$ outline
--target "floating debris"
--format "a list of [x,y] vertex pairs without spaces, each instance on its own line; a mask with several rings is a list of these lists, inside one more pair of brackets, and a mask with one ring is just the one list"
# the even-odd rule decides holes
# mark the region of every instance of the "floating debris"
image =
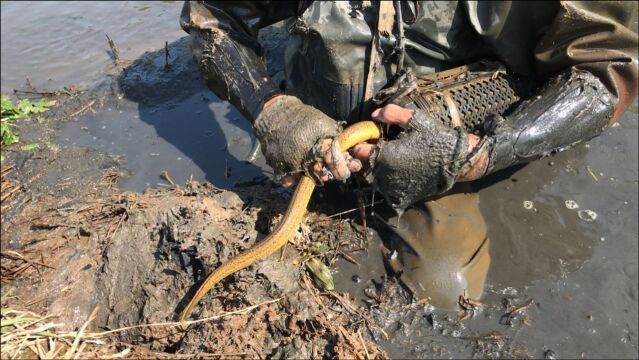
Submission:
[[579,208],[579,205],[573,200],[566,200],[565,203],[566,208],[573,210]]
[[356,283],[360,283],[361,281],[361,277],[357,275],[353,275],[352,277],[352,281]]
[[531,201],[527,200],[526,199],[523,203],[524,208],[527,210],[529,210],[533,209],[534,205],[535,204]]
[[597,213],[591,210],[581,210],[577,212],[580,219],[587,222],[591,222],[595,221],[598,215],[597,214]]
[[553,350],[549,349],[544,352],[544,359],[552,360],[557,359],[557,355]]
[[586,169],[593,179],[597,182],[599,181],[597,177],[594,173],[589,166],[586,166]]

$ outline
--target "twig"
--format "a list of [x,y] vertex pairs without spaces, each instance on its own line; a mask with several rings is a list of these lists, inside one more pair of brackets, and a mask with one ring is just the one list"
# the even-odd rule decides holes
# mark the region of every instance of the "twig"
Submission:
[[6,193],[1,195],[0,199],[0,203],[1,202],[5,200],[15,193],[20,190],[22,190],[22,187],[20,186],[14,186],[13,188]]
[[52,269],[56,269],[56,268],[35,260],[31,260],[27,258],[23,255],[14,251],[8,250],[0,252],[0,254],[3,256],[9,257],[16,260],[21,260],[26,262],[32,265],[37,265],[45,267]]
[[169,175],[167,170],[163,170],[161,176],[166,180],[175,188],[179,187],[178,186],[172,179]]
[[349,255],[340,250],[338,253],[340,255],[346,260],[358,266],[358,268],[362,266],[354,259]]
[[29,94],[33,94],[43,96],[55,96],[60,94],[73,95],[73,93],[67,90],[42,91],[32,90],[27,90],[13,89],[14,94],[20,93]]
[[[360,216],[362,220],[363,230],[363,236],[366,241],[368,241],[367,217],[366,214],[365,207],[365,203],[363,199],[362,193],[358,190],[357,195],[358,207],[360,212]],[[363,245],[360,240],[360,247],[363,247]]]
[[116,47],[115,44],[109,36],[105,32],[105,35],[107,39],[114,59],[113,59],[115,64],[117,65],[118,64],[120,60],[119,56],[119,52]]
[[88,333],[83,337],[88,338],[98,338],[107,335],[124,331],[138,328],[161,327],[180,327],[183,325],[189,325],[201,323],[219,319],[232,315],[244,314],[261,306],[277,302],[283,298],[278,298],[276,299],[267,301],[251,306],[242,309],[224,313],[206,318],[182,322],[166,322],[162,323],[140,324],[97,333]]
[[[360,210],[360,209],[359,205],[357,208],[355,208],[338,213],[327,216],[327,218],[332,218],[346,214],[356,211]],[[383,202],[383,200],[380,200],[380,201],[372,203],[368,205],[364,205],[364,208],[373,206],[377,204],[379,204]],[[323,220],[318,220],[321,221]]]
[[79,110],[70,115],[69,117],[72,118],[82,113],[93,106],[95,104],[95,100],[93,100],[85,106]]
[[9,174],[14,169],[14,165],[12,165],[2,168],[0,175],[1,176],[3,177]]
[[[70,349],[69,349],[65,355],[67,359],[75,353],[82,337],[84,333],[90,322],[94,320],[100,308],[100,304],[97,304],[89,315],[85,322],[78,331]],[[77,355],[79,355],[81,351],[78,351]],[[80,350],[83,348],[79,349]]]
[[282,247],[280,253],[280,257],[279,261],[281,262],[283,260],[288,243],[288,240]]
[[224,175],[225,179],[228,179],[230,175],[230,172],[228,166],[228,157],[225,158],[225,162]]
[[359,331],[358,329],[357,334],[361,342],[366,355],[366,358],[367,360],[370,359],[370,355],[368,351],[364,340],[361,334],[360,329]]
[[165,41],[165,69],[168,69],[169,67],[168,58],[169,60],[169,54],[168,41]]
[[357,314],[361,316],[366,322],[369,326],[377,328],[384,336],[388,341],[389,337],[388,334],[380,327],[376,326],[369,317],[360,311],[352,307],[352,305],[344,301],[338,293],[330,291],[326,292],[320,293],[320,295],[329,295],[333,297],[339,301],[349,313],[353,314]]
[[586,166],[586,169],[596,182],[598,182],[598,178],[597,177],[590,168],[590,166]]

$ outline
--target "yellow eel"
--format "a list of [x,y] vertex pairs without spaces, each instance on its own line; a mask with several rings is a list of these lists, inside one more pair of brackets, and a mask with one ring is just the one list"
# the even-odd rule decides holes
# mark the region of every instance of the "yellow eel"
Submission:
[[[223,264],[211,273],[197,291],[180,316],[180,321],[183,322],[198,303],[213,286],[228,276],[272,254],[282,247],[291,237],[300,225],[315,187],[315,181],[307,176],[303,175],[298,183],[288,208],[283,218],[272,233],[261,242]],[[370,140],[378,140],[381,136],[381,130],[378,124],[372,121],[361,121],[346,128],[337,138],[342,151],[346,151],[356,144]]]

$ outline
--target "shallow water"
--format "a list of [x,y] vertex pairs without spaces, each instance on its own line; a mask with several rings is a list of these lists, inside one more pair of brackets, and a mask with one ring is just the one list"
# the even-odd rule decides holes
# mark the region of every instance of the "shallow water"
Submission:
[[144,51],[163,47],[165,41],[172,41],[184,34],[178,22],[181,3],[173,2],[134,2],[126,1],[70,2],[47,1],[33,2],[2,1],[0,5],[2,28],[0,36],[3,51],[0,57],[2,93],[10,92],[15,88],[23,86],[28,77],[35,88],[55,89],[71,85],[83,88],[90,86],[112,63],[105,33],[114,41],[122,60],[137,58]]
[[[636,102],[615,126],[596,139],[553,157],[540,160],[513,172],[503,172],[479,184],[482,210],[488,224],[492,262],[484,297],[489,306],[498,308],[503,295],[516,295],[539,303],[530,314],[532,324],[513,332],[490,317],[491,311],[470,321],[467,327],[482,332],[497,330],[507,332],[537,357],[543,356],[545,349],[551,349],[561,357],[637,357],[638,188],[637,107]],[[158,97],[150,101],[140,100],[135,91],[126,94],[118,101],[66,125],[60,132],[58,140],[61,146],[90,146],[121,156],[131,175],[121,184],[124,189],[140,191],[148,186],[167,185],[159,176],[166,169],[176,182],[183,183],[191,176],[225,188],[269,173],[262,159],[255,165],[244,162],[251,148],[250,127],[237,110],[210,93],[197,78],[197,70],[186,62],[183,68],[173,67],[186,81],[175,87],[175,97]],[[2,2],[2,93],[23,86],[27,76],[35,87],[53,89],[72,84],[87,87],[111,66],[105,32],[114,40],[123,59],[134,60],[145,52],[161,49],[168,40],[178,57],[182,43],[175,41],[185,35],[178,26],[180,4],[152,2],[75,3],[71,4]],[[368,280],[380,278],[384,271],[377,247],[379,242],[372,241],[368,258],[358,257],[362,267],[341,261],[335,275],[336,287],[359,297]],[[426,340],[415,334],[394,339],[385,347],[396,357],[421,355],[408,351]],[[472,353],[458,340],[442,337],[435,340],[448,349],[442,356],[467,356]],[[579,210],[593,210],[598,217],[590,223],[579,216]],[[575,201],[579,209],[568,209],[566,200]],[[364,280],[356,285],[351,279],[356,273]]]

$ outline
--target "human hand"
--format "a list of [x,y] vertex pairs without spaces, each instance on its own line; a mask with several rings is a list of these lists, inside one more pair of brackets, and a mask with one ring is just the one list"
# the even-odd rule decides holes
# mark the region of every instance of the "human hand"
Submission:
[[299,99],[289,96],[279,95],[266,102],[263,110],[256,120],[254,125],[255,133],[261,143],[268,164],[272,167],[277,178],[281,180],[283,186],[288,187],[296,183],[303,172],[307,171],[314,173],[319,181],[325,182],[333,178],[339,180],[345,180],[354,172],[361,170],[362,164],[346,152],[342,152],[337,141],[332,140],[338,135],[339,129],[337,122],[327,116],[320,111],[302,103]]
[[469,156],[480,141],[479,137],[459,129],[453,129],[442,124],[436,120],[425,111],[401,107],[397,105],[391,104],[372,112],[372,118],[383,123],[397,125],[405,129],[398,138],[379,145],[366,143],[356,145],[353,149],[353,156],[363,163],[370,163],[373,158],[373,175],[382,192],[386,194],[391,202],[398,207],[405,207],[422,198],[440,193],[449,189],[455,181],[467,181],[483,175],[488,157],[481,154],[472,157],[472,161],[467,161]]

